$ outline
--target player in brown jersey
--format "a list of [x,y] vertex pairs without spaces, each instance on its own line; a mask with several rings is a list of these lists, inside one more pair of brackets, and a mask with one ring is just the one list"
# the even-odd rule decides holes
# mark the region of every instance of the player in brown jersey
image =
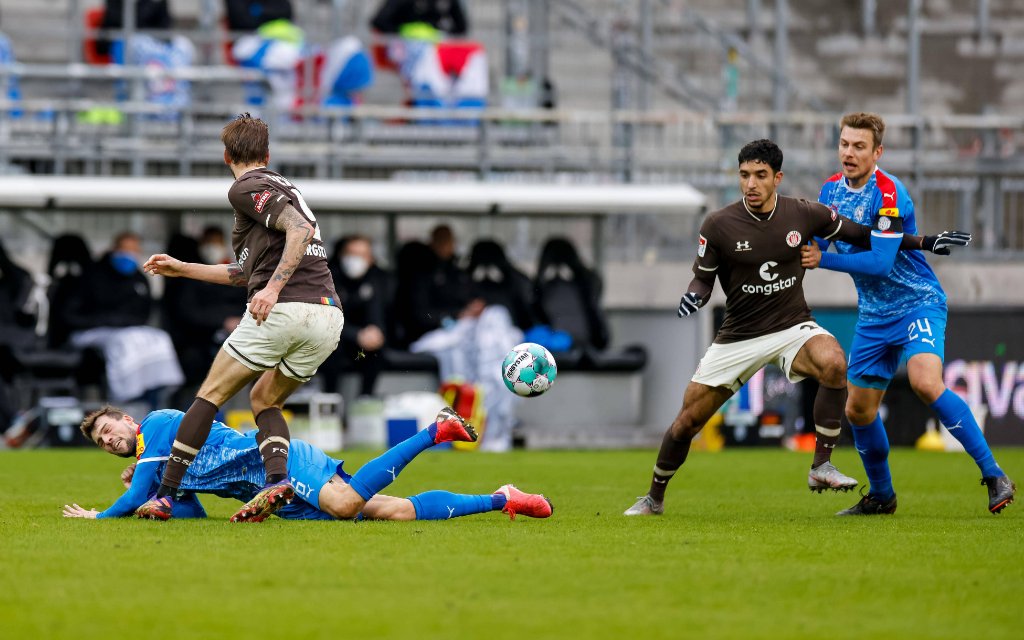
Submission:
[[[739,184],[743,199],[708,215],[701,227],[693,279],[678,308],[679,317],[690,316],[708,301],[717,276],[726,294],[725,320],[685,391],[682,408],[664,436],[648,494],[640,498],[624,515],[662,514],[666,485],[686,459],[691,442],[711,416],[762,367],[773,362],[794,382],[810,377],[820,382],[813,410],[817,442],[808,482],[810,490],[851,490],[858,482],[843,474],[830,463],[831,452],[838,440],[846,396],[846,367],[844,353],[835,338],[815,322],[804,299],[802,285],[801,246],[816,236],[870,248],[871,229],[848,220],[816,202],[780,196],[776,190],[782,179],[782,150],[770,140],[758,140],[745,145],[739,154]],[[935,246],[934,237],[904,236],[900,249],[918,249]]]
[[265,167],[269,161],[269,133],[266,123],[245,113],[228,124],[223,130],[224,158],[236,180],[227,194],[236,219],[231,239],[237,261],[228,265],[187,264],[165,254],[154,255],[144,264],[144,271],[154,275],[191,278],[213,283],[248,287],[248,309],[238,326],[225,341],[195,399],[182,420],[157,494],[135,512],[139,517],[166,520],[172,515],[174,497],[190,464],[206,440],[219,407],[255,379],[249,398],[258,429],[257,440],[265,468],[267,486],[230,519],[234,521],[262,520],[292,499],[294,492],[287,474],[289,431],[281,409],[287,397],[311,377],[338,344],[343,320],[316,218],[297,189],[287,179]]

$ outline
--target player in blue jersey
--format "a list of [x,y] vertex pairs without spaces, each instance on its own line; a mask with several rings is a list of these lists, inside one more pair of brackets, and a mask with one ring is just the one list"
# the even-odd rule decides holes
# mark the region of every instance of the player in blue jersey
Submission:
[[[978,465],[989,494],[989,512],[998,513],[1014,500],[1015,486],[998,465],[967,403],[946,387],[943,378],[944,340],[947,316],[946,295],[921,252],[897,251],[904,233],[918,233],[913,201],[901,181],[876,166],[883,151],[884,120],[874,113],[850,113],[842,118],[838,154],[842,169],[824,184],[818,200],[835,212],[873,228],[870,252],[836,241],[836,253],[827,253],[827,241],[802,248],[804,268],[820,267],[852,274],[859,295],[858,320],[849,354],[847,416],[870,483],[870,490],[857,504],[837,515],[870,515],[895,513],[897,502],[887,461],[889,443],[878,410],[886,389],[901,362],[905,360],[910,384],[917,396],[935,411],[943,425],[959,440]],[[955,232],[946,232],[938,237],[960,245]],[[940,247],[934,253],[949,253]]]
[[[292,440],[287,473],[296,493],[290,503],[273,510],[260,509],[259,515],[241,521],[263,521],[272,510],[285,519],[334,519],[437,520],[499,510],[513,518],[518,514],[546,519],[552,512],[551,502],[541,495],[525,493],[508,484],[487,495],[463,495],[442,491],[429,491],[405,499],[380,494],[416,455],[438,443],[454,441],[476,441],[476,432],[451,409],[445,406],[432,425],[367,463],[352,476],[343,471],[343,461],[328,457],[323,451],[301,440]],[[122,410],[108,406],[89,414],[81,425],[82,433],[110,454],[138,459],[121,476],[128,490],[112,506],[100,512],[75,505],[64,505],[64,517],[97,518],[130,516],[156,492],[184,414],[174,410],[152,411],[139,425]],[[195,494],[208,493],[247,502],[257,495],[265,484],[265,472],[255,430],[245,435],[214,421],[210,435],[186,471],[175,498],[175,517],[205,517],[205,512]]]

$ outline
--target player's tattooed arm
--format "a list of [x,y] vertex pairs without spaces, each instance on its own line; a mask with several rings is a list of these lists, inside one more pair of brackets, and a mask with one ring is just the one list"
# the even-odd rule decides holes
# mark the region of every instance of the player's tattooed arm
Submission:
[[277,218],[274,228],[286,234],[285,246],[279,263],[268,284],[280,291],[294,273],[305,254],[306,249],[313,238],[315,230],[312,224],[294,207],[287,205]]
[[237,262],[226,265],[228,284],[239,287],[243,287],[247,286],[247,279],[241,266]]

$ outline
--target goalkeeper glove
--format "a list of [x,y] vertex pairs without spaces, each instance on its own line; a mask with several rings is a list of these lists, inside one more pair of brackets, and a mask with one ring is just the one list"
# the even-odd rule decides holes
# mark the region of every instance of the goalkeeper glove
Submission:
[[682,296],[677,314],[679,318],[687,317],[696,312],[702,306],[703,301],[699,295],[692,292],[688,292]]
[[938,255],[950,255],[950,249],[955,246],[967,246],[973,237],[970,233],[961,231],[943,231],[942,233],[930,236],[925,236],[923,240],[923,249]]

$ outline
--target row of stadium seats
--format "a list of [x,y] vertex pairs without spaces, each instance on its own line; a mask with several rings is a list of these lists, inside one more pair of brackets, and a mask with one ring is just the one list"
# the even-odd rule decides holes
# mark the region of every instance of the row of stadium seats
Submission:
[[[512,266],[499,243],[483,240],[476,242],[464,267],[439,260],[425,243],[409,242],[397,253],[394,273],[375,268],[371,274],[346,272],[343,238],[337,244],[329,260],[348,320],[346,330],[357,331],[372,321],[380,324],[385,336],[383,347],[361,356],[343,344],[322,369],[317,385],[340,390],[339,378],[354,373],[371,379],[360,387],[361,393],[374,393],[373,379],[382,372],[438,375],[438,361],[428,353],[410,353],[409,346],[428,331],[444,324],[431,318],[424,307],[441,294],[430,284],[441,271],[450,277],[443,285],[450,307],[432,310],[454,318],[463,306],[479,298],[486,305],[503,305],[528,339],[546,344],[555,353],[561,371],[638,372],[646,364],[646,351],[638,346],[609,351],[609,327],[600,304],[601,279],[581,262],[573,245],[564,238],[551,238],[542,250],[536,278],[532,281]],[[107,323],[122,328],[148,319],[168,332],[183,371],[184,382],[174,402],[184,403],[202,380],[220,343],[246,303],[243,290],[184,280],[167,280],[157,315],[150,311],[148,286],[138,269],[139,254],[119,276],[107,268],[126,256],[116,248],[95,261],[82,237],[69,233],[54,240],[45,277],[34,276],[14,263],[0,249],[0,309],[0,368],[15,397],[0,401],[0,423],[49,395],[109,397],[110,391],[102,349],[72,346],[72,336]],[[185,236],[173,237],[167,251],[186,261],[215,263],[229,258],[221,229],[207,228],[201,241]],[[112,288],[111,277],[129,288],[118,306],[140,310],[143,316],[95,316],[95,322],[79,315],[83,296],[101,311],[108,303],[95,299],[96,287]],[[140,301],[128,300],[133,286]],[[368,305],[377,305],[379,313],[367,313]]]

